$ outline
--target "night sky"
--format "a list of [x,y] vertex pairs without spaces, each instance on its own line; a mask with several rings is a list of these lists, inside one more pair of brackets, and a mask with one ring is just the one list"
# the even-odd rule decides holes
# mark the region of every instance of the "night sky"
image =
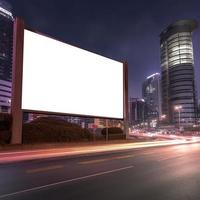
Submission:
[[[12,4],[14,16],[21,16],[25,21],[27,26],[33,29],[49,35],[55,38],[70,44],[119,61],[123,61],[127,60],[129,65],[129,97],[141,97],[141,86],[146,77],[156,72],[160,72],[160,58],[159,35],[162,30],[175,21],[181,19],[195,19],[200,23],[200,0],[7,0]],[[193,37],[196,77],[197,87],[200,94],[200,27],[194,32]]]

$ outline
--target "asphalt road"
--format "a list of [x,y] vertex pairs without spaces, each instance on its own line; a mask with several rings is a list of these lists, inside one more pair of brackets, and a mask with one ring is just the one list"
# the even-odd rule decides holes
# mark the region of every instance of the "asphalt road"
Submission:
[[3,165],[0,166],[0,199],[31,200],[109,200],[196,200],[200,200],[200,143],[189,144],[139,149],[130,150],[118,153],[112,153],[95,156],[88,156],[76,158],[62,158],[50,160],[45,160],[31,161],[22,163]]

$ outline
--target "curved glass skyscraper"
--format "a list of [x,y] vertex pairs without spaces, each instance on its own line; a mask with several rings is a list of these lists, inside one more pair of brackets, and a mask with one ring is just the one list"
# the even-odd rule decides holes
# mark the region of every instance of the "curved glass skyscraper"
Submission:
[[195,84],[194,67],[193,48],[192,41],[192,32],[196,29],[198,25],[195,20],[181,20],[172,24],[165,29],[160,35],[161,61],[161,76],[162,98],[162,113],[166,115],[166,119],[167,119],[169,123],[180,123],[183,125],[190,125],[196,122],[197,107],[196,94]]

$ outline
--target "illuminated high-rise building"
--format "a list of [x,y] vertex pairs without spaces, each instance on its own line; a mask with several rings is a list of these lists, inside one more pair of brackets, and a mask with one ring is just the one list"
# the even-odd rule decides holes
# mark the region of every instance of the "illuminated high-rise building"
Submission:
[[12,54],[13,36],[13,17],[11,12],[10,11],[10,6],[6,3],[4,1],[0,1],[0,79],[6,81],[11,81],[12,67]]
[[[179,122],[183,125],[190,125],[196,123],[197,111],[197,104],[196,97],[194,65],[193,49],[192,38],[192,32],[196,29],[198,25],[195,20],[180,20],[170,25],[164,30],[160,34],[161,64],[161,85],[162,91],[162,114],[166,115],[166,120],[170,123],[178,124]],[[174,109],[177,106],[179,106],[179,110]]]
[[130,125],[139,124],[144,122],[145,120],[145,103],[144,99],[134,98],[130,98],[129,101],[129,121]]
[[10,107],[11,93],[11,89],[12,69],[12,55],[13,35],[13,18],[10,5],[4,1],[0,0],[0,112],[9,112]]
[[161,115],[161,96],[160,79],[160,75],[158,72],[147,77],[142,86],[142,94],[146,104],[145,114],[145,118],[149,120],[154,119],[160,120],[159,119],[159,118]]
[[198,109],[197,114],[198,112],[197,117],[197,124],[200,124],[200,99],[198,102],[198,107],[197,111]]

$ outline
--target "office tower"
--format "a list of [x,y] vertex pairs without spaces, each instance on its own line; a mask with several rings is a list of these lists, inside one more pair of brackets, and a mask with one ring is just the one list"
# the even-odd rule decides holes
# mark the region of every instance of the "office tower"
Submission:
[[13,35],[13,18],[12,14],[9,9],[10,9],[9,5],[6,3],[2,1],[0,1],[0,80],[9,81],[11,81],[12,65],[12,55]]
[[10,10],[10,5],[4,1],[1,0],[0,3],[0,112],[8,112],[10,111],[11,91],[12,68],[12,60],[13,30],[13,18],[12,14]]
[[142,94],[144,101],[145,99],[146,107],[145,114],[145,118],[149,120],[159,120],[159,117],[161,117],[161,96],[160,79],[160,75],[158,72],[147,77],[142,86]]
[[0,112],[4,112],[6,113],[10,112],[11,102],[11,82],[2,80],[0,80]]
[[134,98],[130,98],[129,103],[129,124],[131,125],[143,123],[145,120],[145,114],[144,116],[145,108],[145,104],[144,99]]
[[200,101],[198,102],[197,113],[197,124],[200,124]]
[[178,124],[183,125],[193,125],[196,121],[197,108],[196,95],[195,83],[194,68],[193,47],[192,40],[192,32],[196,29],[198,25],[195,20],[180,20],[170,25],[164,30],[160,34],[161,64],[161,77],[162,99],[162,114],[166,115],[166,120],[170,123]]

